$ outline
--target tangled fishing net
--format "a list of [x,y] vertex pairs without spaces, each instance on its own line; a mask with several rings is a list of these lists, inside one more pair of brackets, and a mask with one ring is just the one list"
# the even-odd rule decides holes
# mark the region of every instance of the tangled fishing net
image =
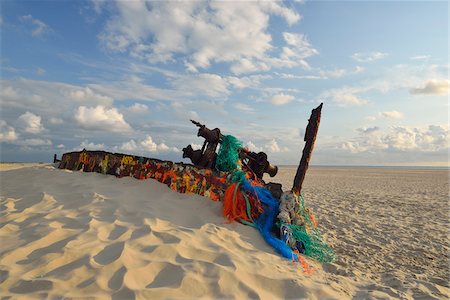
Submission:
[[223,206],[224,214],[229,221],[237,221],[254,227],[258,229],[268,244],[269,244],[278,252],[286,258],[301,262],[308,273],[309,268],[305,261],[301,258],[300,253],[304,254],[321,262],[329,262],[334,261],[335,257],[333,250],[322,241],[319,231],[315,228],[316,223],[312,214],[305,206],[303,197],[300,195],[301,203],[299,212],[304,221],[302,225],[278,222],[279,227],[283,225],[288,227],[292,238],[303,244],[302,253],[296,249],[294,250],[282,240],[276,237],[272,234],[272,230],[275,224],[279,210],[279,201],[266,189],[262,187],[252,185],[250,181],[246,178],[246,173],[242,170],[239,158],[239,150],[242,146],[242,142],[233,136],[229,135],[223,137],[219,151],[216,160],[216,168],[217,170],[231,173],[231,181],[235,183],[229,187],[225,194]]
[[303,221],[302,225],[291,224],[280,222],[277,224],[279,227],[284,226],[288,227],[291,233],[294,240],[302,243],[303,249],[304,254],[321,262],[333,262],[336,257],[334,251],[327,245],[323,241],[320,233],[317,228],[316,229],[317,224],[310,210],[305,207],[305,202],[303,197],[300,193],[299,197],[301,201],[300,212]]

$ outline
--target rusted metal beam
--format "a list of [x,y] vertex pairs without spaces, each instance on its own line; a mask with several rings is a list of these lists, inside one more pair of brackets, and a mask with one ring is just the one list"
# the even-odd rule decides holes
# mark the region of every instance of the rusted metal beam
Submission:
[[306,174],[316,138],[320,122],[321,114],[323,103],[321,103],[318,107],[312,110],[311,114],[306,130],[304,140],[306,142],[303,151],[301,160],[294,179],[292,191],[294,194],[299,195],[301,191],[303,182]]

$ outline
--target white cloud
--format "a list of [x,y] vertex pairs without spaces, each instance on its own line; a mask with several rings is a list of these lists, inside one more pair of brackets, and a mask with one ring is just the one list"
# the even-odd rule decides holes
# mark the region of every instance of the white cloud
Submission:
[[340,78],[349,75],[360,74],[366,69],[360,66],[356,66],[353,70],[344,69],[324,70],[320,70],[319,72],[320,76],[324,79],[335,78]]
[[193,149],[196,150],[200,150],[202,147],[202,145],[193,143],[190,144]]
[[270,79],[273,77],[269,75],[250,75],[252,76],[247,76],[239,77],[231,76],[225,77],[225,78],[227,82],[232,88],[241,89],[252,87],[256,87],[260,85],[262,80],[266,79]]
[[344,87],[342,88],[332,89],[324,92],[320,94],[319,99],[329,99],[338,106],[343,106],[341,107],[350,106],[359,106],[367,104],[369,100],[367,100],[358,95],[366,90],[355,87]]
[[147,113],[149,109],[147,105],[139,103],[134,103],[134,104],[128,107],[127,110],[133,113]]
[[79,146],[74,149],[76,150],[80,150],[84,149],[89,150],[107,150],[107,148],[104,143],[98,144],[96,144],[87,140],[83,140]]
[[274,74],[281,78],[286,79],[300,79],[315,80],[326,79],[325,77],[316,75],[300,75],[284,73],[280,73],[274,72]]
[[359,74],[365,71],[365,67],[357,66],[353,69],[345,69],[341,68],[329,70],[312,70],[314,74],[304,75],[300,75],[274,72],[275,75],[281,78],[288,79],[298,79],[317,80],[321,80],[333,78],[339,78],[350,75]]
[[200,120],[200,118],[197,112],[191,109],[190,104],[192,103],[186,104],[179,102],[173,102],[170,107],[172,108],[172,112],[178,119],[185,120],[189,120],[193,119],[194,120]]
[[163,62],[168,63],[180,59],[190,72],[197,72],[199,68],[208,68],[213,63],[230,62],[232,71],[237,74],[261,70],[267,70],[273,67],[286,66],[298,66],[307,65],[303,59],[318,52],[309,45],[303,36],[295,34],[286,38],[287,46],[280,57],[271,57],[268,53],[274,49],[271,36],[268,32],[270,16],[274,15],[282,17],[290,26],[300,20],[300,16],[295,10],[285,7],[282,2],[260,1],[240,2],[238,6],[227,2],[215,1],[211,2],[191,1],[178,2],[166,1],[145,2],[141,1],[117,1],[115,5],[115,10],[99,37],[105,48],[116,52],[127,53],[133,57],[144,59],[151,63]]
[[424,94],[425,95],[434,95],[445,96],[449,94],[450,88],[450,80],[444,79],[431,79],[433,80],[428,80],[422,87],[414,88],[410,90],[410,93],[416,95]]
[[55,125],[60,125],[64,123],[64,122],[61,118],[57,118],[53,117],[49,119],[49,123]]
[[19,140],[14,143],[21,146],[31,147],[32,146],[45,146],[52,145],[52,144],[51,140],[47,139],[33,138],[31,139],[29,139]]
[[212,97],[223,97],[231,94],[227,87],[228,85],[226,81],[221,76],[214,74],[203,73],[201,74],[195,74],[188,76],[180,76],[171,80],[172,84],[176,90],[182,91],[186,94],[190,96],[194,96],[200,94]]
[[90,87],[86,87],[84,88],[79,88],[68,91],[67,92],[67,93],[69,97],[77,102],[81,103],[90,101],[94,100],[94,101],[102,103],[110,103],[113,99],[110,97],[95,93]]
[[395,151],[434,152],[444,150],[449,148],[449,131],[446,127],[435,125],[431,125],[426,128],[408,127],[400,126],[390,127],[387,131],[383,132],[380,128],[376,127],[368,128],[359,128],[357,131],[361,134],[357,138],[343,143],[342,148],[352,153],[388,151]]
[[387,53],[377,52],[370,52],[368,53],[354,53],[352,56],[353,59],[359,62],[370,62],[382,59],[388,56],[388,54]]
[[30,112],[27,112],[18,117],[18,122],[23,130],[28,133],[35,134],[41,133],[45,130],[44,126],[41,123],[41,117]]
[[366,117],[367,120],[370,121],[374,121],[378,120],[382,118],[395,119],[400,119],[404,118],[404,114],[398,111],[394,111],[396,110],[392,111],[379,112],[377,115],[373,116]]
[[271,141],[264,146],[264,150],[265,149],[270,153],[276,153],[287,152],[290,150],[286,147],[280,147],[275,139],[272,139]]
[[138,149],[138,146],[134,140],[133,139],[127,142],[124,142],[119,148],[120,150],[127,151],[134,151]]
[[246,104],[241,103],[237,103],[236,105],[235,103],[235,108],[240,111],[242,112],[249,113],[254,113],[255,111],[256,110],[252,107]]
[[75,119],[80,126],[85,129],[102,130],[114,132],[126,132],[131,130],[130,126],[124,119],[122,114],[115,108],[107,108],[101,105],[94,107],[90,107],[80,106],[76,112]]
[[[361,95],[370,92],[378,92],[384,94],[394,90],[408,90],[414,94],[422,94],[426,93],[431,94],[440,95],[448,93],[448,79],[436,79],[445,77],[449,66],[444,65],[422,65],[418,66],[412,65],[403,65],[402,64],[387,67],[377,75],[378,79],[368,80],[358,85],[327,90],[321,93],[317,98],[320,102],[325,98],[330,100],[340,106],[357,105],[363,105],[370,102]],[[425,87],[423,83],[423,78],[435,78],[426,82]],[[418,88],[411,88],[416,86],[421,86]]]
[[99,105],[110,106],[113,102],[113,98],[94,92],[91,88],[57,82],[43,81],[20,78],[12,79],[0,79],[0,85],[3,87],[0,90],[0,102],[3,109],[12,109],[25,111],[32,107],[34,111],[44,117],[44,119],[64,114],[75,109],[80,105],[85,104],[92,106]]
[[409,58],[412,60],[427,60],[432,57],[429,55],[417,55]]
[[19,19],[20,21],[31,26],[31,33],[33,37],[40,37],[50,32],[51,32],[51,28],[46,24],[40,20],[35,18],[34,19],[32,15],[23,15],[25,16],[20,16]]
[[278,144],[275,139],[274,139],[270,141],[266,146],[267,149],[271,152],[276,153],[281,152],[281,150]]
[[381,116],[388,118],[397,119],[402,119],[404,117],[403,113],[399,112],[394,110],[395,111],[390,111],[380,112]]
[[13,127],[8,125],[5,120],[0,120],[0,142],[12,142],[18,139],[18,136],[14,128]]
[[290,102],[296,98],[294,96],[282,93],[278,93],[280,94],[273,95],[271,98],[271,103],[275,105],[284,105]]
[[[263,148],[261,147],[257,147],[252,141],[248,141],[245,146],[251,151],[254,152],[259,152],[263,151]],[[276,146],[278,146],[277,143]]]
[[155,153],[158,152],[180,152],[176,147],[170,147],[163,143],[158,144],[154,142],[152,137],[148,134],[144,139],[137,142],[133,139],[127,142],[125,142],[120,146],[115,148],[123,151],[127,151],[127,152],[143,154],[147,152]]

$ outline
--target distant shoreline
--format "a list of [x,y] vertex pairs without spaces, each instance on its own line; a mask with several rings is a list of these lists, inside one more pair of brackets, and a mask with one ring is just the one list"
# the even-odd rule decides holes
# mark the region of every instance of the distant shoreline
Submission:
[[[366,168],[371,169],[420,169],[441,170],[450,170],[450,166],[387,166],[379,165],[381,166],[373,165],[311,165],[310,168],[329,168],[350,169],[362,169]],[[297,165],[278,165],[278,167],[283,168],[297,168]]]
[[[375,165],[309,165],[310,168],[327,168],[350,169],[362,169],[366,168],[371,169],[419,169],[440,170],[450,170],[450,166],[412,166],[414,165],[408,166],[397,166]],[[11,164],[42,165],[53,164],[50,162],[0,162],[0,164]],[[277,165],[278,167],[283,168],[297,168],[299,165]]]

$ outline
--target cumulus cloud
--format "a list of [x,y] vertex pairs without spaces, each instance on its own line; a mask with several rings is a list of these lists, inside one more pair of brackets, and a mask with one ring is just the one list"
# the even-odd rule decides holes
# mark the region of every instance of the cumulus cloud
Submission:
[[414,88],[410,90],[410,93],[416,95],[421,95],[419,94],[428,95],[432,95],[445,96],[449,94],[450,88],[450,80],[444,79],[431,79],[433,80],[428,80],[422,87]]
[[342,144],[342,148],[352,153],[372,152],[383,151],[397,151],[434,152],[444,150],[449,148],[449,129],[442,126],[435,125],[431,125],[426,128],[408,127],[400,126],[390,127],[386,132],[377,127],[365,128],[359,128],[357,131],[361,134],[352,141],[348,141]]
[[32,36],[35,37],[41,37],[50,32],[51,32],[51,28],[46,24],[42,21],[33,17],[33,16],[29,14],[30,15],[24,15],[19,17],[19,20],[23,23],[29,26],[30,26]]
[[120,146],[115,148],[124,151],[142,154],[149,152],[153,153],[158,152],[180,152],[176,147],[170,147],[163,143],[158,144],[154,142],[152,137],[148,134],[145,138],[137,142],[133,139],[129,141],[125,142]]
[[388,54],[387,53],[377,52],[369,52],[367,53],[354,53],[352,56],[353,59],[359,62],[370,62],[382,59],[388,56]]
[[80,106],[76,112],[75,117],[76,122],[84,129],[93,130],[101,130],[115,132],[126,132],[131,130],[130,126],[124,119],[123,115],[115,108],[107,108],[101,105],[93,107]]
[[144,113],[148,112],[149,109],[147,105],[140,103],[134,103],[134,104],[128,107],[127,110],[133,113]]
[[275,105],[284,105],[290,102],[296,98],[294,96],[282,93],[278,93],[280,94],[273,95],[271,98],[271,103]]
[[146,60],[151,63],[167,63],[181,60],[190,72],[198,72],[198,68],[208,68],[213,63],[230,63],[232,71],[237,74],[268,69],[279,66],[299,66],[306,65],[305,58],[316,53],[304,36],[288,33],[284,35],[286,45],[279,57],[271,57],[268,53],[273,50],[272,37],[268,32],[270,16],[279,16],[290,25],[300,21],[300,15],[294,10],[285,6],[281,1],[242,2],[237,5],[231,5],[226,2],[215,1],[211,2],[193,1],[176,2],[168,1],[145,2],[141,1],[120,1],[115,3],[114,13],[108,21],[103,31],[99,37],[105,49],[116,52],[127,53],[131,56]]
[[18,117],[18,122],[23,130],[24,131],[28,133],[35,134],[42,133],[45,129],[41,122],[41,117],[30,112],[27,112]]
[[370,121],[373,121],[378,120],[383,118],[392,119],[400,119],[404,118],[404,114],[398,111],[392,110],[394,111],[390,111],[380,112],[376,115],[367,117],[366,119]]
[[[252,141],[248,141],[245,145],[250,151],[255,152],[259,152],[263,151],[263,148],[261,147],[256,146]],[[277,144],[276,146],[278,146]]]
[[14,128],[13,127],[8,125],[6,121],[2,120],[0,120],[0,142],[12,142],[18,139],[18,136]]
[[380,112],[381,116],[388,118],[396,119],[400,119],[404,117],[403,113],[399,112],[394,110],[395,111],[390,111]]
[[0,85],[3,87],[0,90],[0,99],[2,105],[2,109],[20,109],[25,111],[32,107],[35,112],[45,117],[55,117],[77,108],[79,105],[88,104],[92,106],[99,105],[110,106],[113,102],[112,98],[94,91],[88,87],[56,82],[33,80],[21,78],[15,78],[13,79],[0,79]]
[[361,97],[362,96],[358,95],[366,90],[355,87],[344,87],[342,88],[332,89],[324,92],[318,97],[321,99],[327,99],[339,106],[345,107],[346,106],[361,106],[367,104],[368,100]]
[[83,140],[80,144],[80,145],[75,148],[74,150],[80,150],[84,149],[89,150],[107,150],[107,147],[102,143],[96,144],[87,140]]
[[289,150],[287,147],[280,147],[275,139],[272,139],[271,141],[264,146],[264,150],[265,148],[267,152],[272,153],[278,153],[290,151]]
[[200,150],[202,147],[202,145],[193,143],[190,144],[193,149],[196,150]]

